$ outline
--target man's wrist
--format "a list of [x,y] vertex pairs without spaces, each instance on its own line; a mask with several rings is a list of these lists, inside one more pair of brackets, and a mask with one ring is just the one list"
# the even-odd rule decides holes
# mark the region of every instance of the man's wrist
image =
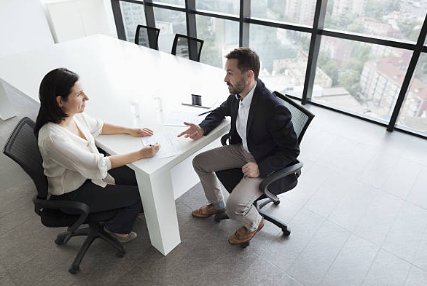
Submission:
[[199,125],[199,126],[201,129],[203,133],[203,135],[206,135],[206,129],[202,126]]

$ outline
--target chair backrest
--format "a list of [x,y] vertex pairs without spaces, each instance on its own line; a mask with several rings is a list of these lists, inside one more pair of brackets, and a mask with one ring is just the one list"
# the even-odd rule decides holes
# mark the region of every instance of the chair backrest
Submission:
[[150,27],[142,25],[138,25],[136,30],[135,39],[135,44],[136,44],[158,50],[158,41],[160,30],[160,29],[152,27]]
[[292,115],[292,120],[293,126],[298,138],[298,143],[300,143],[304,135],[306,130],[314,117],[314,114],[302,106],[294,102],[292,99],[285,95],[283,95],[276,91],[273,93],[278,97],[283,100],[284,105],[288,108]]
[[32,179],[36,186],[39,198],[46,198],[48,193],[48,185],[46,176],[44,174],[44,169],[42,163],[42,159],[38,145],[38,141],[34,133],[35,122],[27,117],[23,117],[19,122],[8,139],[3,149],[3,153],[19,164]]
[[184,35],[178,34],[176,34],[174,40],[172,48],[171,54],[191,59],[191,60],[199,62],[204,41],[196,38]]

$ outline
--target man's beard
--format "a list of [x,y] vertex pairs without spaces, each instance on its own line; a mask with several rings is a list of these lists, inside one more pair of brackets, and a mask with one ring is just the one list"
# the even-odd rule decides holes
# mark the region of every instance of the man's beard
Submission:
[[230,84],[232,83],[227,83],[228,86],[232,88],[230,90],[229,88],[230,94],[241,94],[245,87],[245,83],[243,79],[242,79],[234,85]]

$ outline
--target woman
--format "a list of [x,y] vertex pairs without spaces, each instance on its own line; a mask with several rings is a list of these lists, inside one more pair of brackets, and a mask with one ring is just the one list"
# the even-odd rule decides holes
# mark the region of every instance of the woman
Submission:
[[122,242],[128,242],[136,238],[137,234],[131,231],[138,214],[142,211],[142,206],[139,192],[134,172],[125,165],[141,159],[154,156],[161,147],[157,145],[146,147],[134,152],[120,155],[107,156],[101,155],[95,145],[94,138],[101,134],[128,134],[135,137],[151,136],[153,132],[149,129],[132,129],[104,123],[99,119],[94,119],[84,113],[85,103],[89,99],[84,92],[78,75],[64,68],[58,68],[48,73],[43,79],[40,86],[39,94],[41,106],[36,121],[35,131],[43,160],[44,172],[48,179],[48,190],[53,200],[69,200],[83,202],[89,206],[91,212],[99,212],[114,209],[119,209],[116,216],[105,224],[104,230]]

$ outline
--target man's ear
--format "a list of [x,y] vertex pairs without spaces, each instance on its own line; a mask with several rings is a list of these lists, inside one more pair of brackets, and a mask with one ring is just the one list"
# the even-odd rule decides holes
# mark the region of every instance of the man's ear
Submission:
[[58,106],[61,107],[63,106],[63,102],[61,96],[57,96],[56,99]]
[[248,70],[247,73],[248,79],[250,79],[254,78],[254,74],[253,70]]

